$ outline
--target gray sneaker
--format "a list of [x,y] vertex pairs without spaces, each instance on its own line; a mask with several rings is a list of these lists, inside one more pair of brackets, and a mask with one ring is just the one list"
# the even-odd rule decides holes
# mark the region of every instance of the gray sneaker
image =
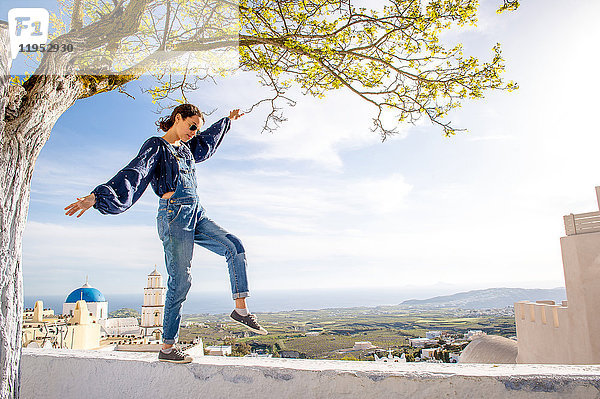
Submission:
[[161,350],[160,349],[158,357],[160,361],[164,361],[176,363],[187,363],[192,362],[193,358],[188,355],[179,349],[174,347],[169,353],[166,353]]
[[258,324],[255,314],[248,314],[247,316],[243,316],[234,310],[233,310],[230,316],[232,319],[248,328],[252,331],[259,334],[264,335],[268,334],[267,330],[266,330]]

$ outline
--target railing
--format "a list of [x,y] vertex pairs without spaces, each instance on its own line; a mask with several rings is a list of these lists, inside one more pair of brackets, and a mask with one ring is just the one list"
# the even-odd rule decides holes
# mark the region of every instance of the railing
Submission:
[[567,235],[572,235],[595,232],[600,232],[600,211],[591,212],[578,214],[570,214],[564,216],[565,230]]
[[[572,235],[596,232],[600,232],[600,211],[595,211],[586,213],[574,214],[572,213],[563,217],[565,226],[566,235]],[[595,189],[599,208],[600,210],[600,186],[596,186]]]

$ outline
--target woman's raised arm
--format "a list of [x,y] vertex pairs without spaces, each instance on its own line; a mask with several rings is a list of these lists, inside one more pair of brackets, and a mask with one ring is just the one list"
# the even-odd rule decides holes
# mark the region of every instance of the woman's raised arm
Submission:
[[243,115],[238,108],[231,111],[229,116],[223,118],[216,122],[207,129],[199,133],[187,142],[193,155],[195,162],[200,162],[209,158],[216,150],[222,141],[223,137],[230,130],[231,120],[237,119]]

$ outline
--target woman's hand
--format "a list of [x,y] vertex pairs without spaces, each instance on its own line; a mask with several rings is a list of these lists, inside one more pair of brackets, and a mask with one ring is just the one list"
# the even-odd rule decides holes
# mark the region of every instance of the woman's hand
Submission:
[[77,198],[78,201],[71,204],[64,208],[64,209],[68,211],[64,215],[71,216],[77,212],[77,211],[81,211],[76,217],[78,218],[87,210],[95,204],[95,196],[93,193],[89,195],[82,198]]
[[235,120],[244,115],[244,113],[241,113],[240,115],[240,111],[239,109],[235,109],[231,111],[230,110],[230,115],[228,116],[231,120]]

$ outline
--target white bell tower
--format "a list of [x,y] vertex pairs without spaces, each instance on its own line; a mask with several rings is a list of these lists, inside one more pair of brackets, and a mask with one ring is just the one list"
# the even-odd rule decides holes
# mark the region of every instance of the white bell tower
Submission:
[[162,337],[164,308],[166,288],[162,286],[162,276],[156,269],[156,264],[154,271],[148,275],[148,279],[147,286],[144,290],[144,300],[142,308],[141,325],[141,330],[143,335],[148,338],[158,340],[160,341]]

